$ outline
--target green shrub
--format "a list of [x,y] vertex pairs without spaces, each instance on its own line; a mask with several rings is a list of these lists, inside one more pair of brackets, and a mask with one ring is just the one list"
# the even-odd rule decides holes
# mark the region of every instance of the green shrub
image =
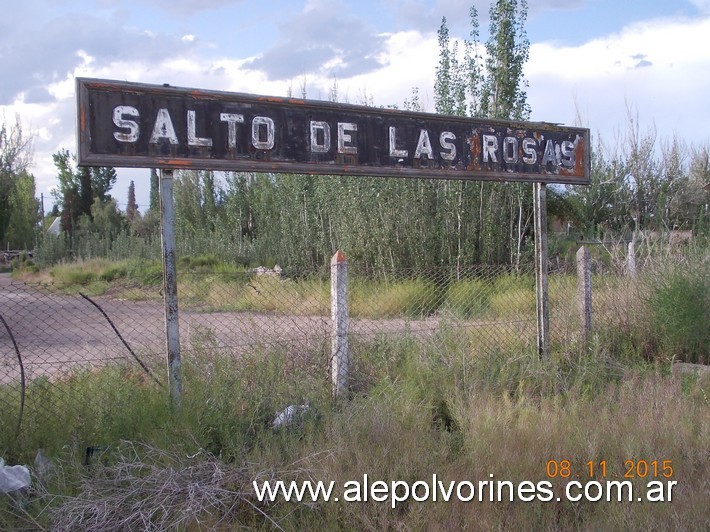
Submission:
[[710,363],[710,277],[707,266],[694,269],[674,269],[660,276],[652,286],[650,295],[651,331],[655,336],[663,354],[692,363]]
[[[242,279],[237,285],[239,296],[234,303],[234,309],[261,312],[274,312],[298,315],[327,315],[330,311],[330,287],[328,282],[318,278],[310,279],[282,279],[270,275],[256,276],[250,278],[242,275]],[[212,298],[216,297],[213,291]]]
[[25,273],[39,273],[39,266],[29,257],[27,253],[23,252],[16,259],[12,260],[10,264],[10,268],[14,274]]
[[513,290],[534,290],[535,284],[535,280],[534,276],[515,273],[506,273],[496,277],[494,281],[494,290],[496,293],[500,293]]
[[140,285],[151,286],[161,284],[163,280],[163,269],[162,264],[156,261],[151,261],[149,262],[142,262],[135,265],[130,272],[131,277],[137,281]]
[[536,310],[536,298],[534,289],[520,288],[512,288],[502,291],[497,291],[490,296],[490,307],[495,317],[501,318],[524,317],[534,317]]
[[99,279],[108,282],[114,281],[115,279],[120,278],[126,277],[128,271],[128,267],[124,261],[123,263],[113,264],[109,266],[99,275]]
[[75,266],[56,266],[50,270],[50,274],[56,283],[64,287],[68,287],[77,285],[82,286],[94,281],[97,277],[95,272],[90,270]]
[[190,256],[184,256],[179,259],[178,263],[178,267],[185,270],[206,272],[213,271],[215,267],[223,263],[215,254],[203,254],[202,255]]

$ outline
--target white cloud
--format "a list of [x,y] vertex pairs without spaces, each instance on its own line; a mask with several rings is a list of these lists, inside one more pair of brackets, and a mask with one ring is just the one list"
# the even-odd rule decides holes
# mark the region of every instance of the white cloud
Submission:
[[669,68],[673,66],[705,62],[710,59],[710,50],[701,44],[710,32],[710,19],[698,20],[657,20],[652,22],[640,23],[627,27],[623,32],[600,39],[596,39],[577,47],[562,47],[549,43],[532,44],[530,59],[525,71],[529,76],[548,75],[563,79],[574,80],[596,79],[600,76],[618,76],[635,67],[641,58],[660,68]]
[[[427,36],[415,31],[406,31],[383,36],[386,40],[384,48],[377,60],[385,66],[367,75],[361,75],[338,81],[340,93],[347,96],[351,103],[361,103],[355,100],[363,91],[372,96],[375,104],[384,106],[391,105],[402,105],[404,99],[410,98],[412,87],[420,88],[420,96],[429,111],[433,111],[433,102],[430,98],[432,91],[436,65],[438,61],[438,47],[435,36]],[[332,84],[332,80],[324,80],[324,88]]]
[[[284,96],[290,88],[298,95],[300,79],[276,81],[269,80],[263,72],[244,68],[250,58],[241,59],[221,58],[206,63],[196,57],[171,57],[159,62],[118,61],[97,63],[87,53],[81,53],[82,62],[69,76],[48,86],[55,100],[52,104],[32,105],[17,101],[14,105],[1,107],[9,117],[19,112],[26,128],[35,133],[35,152],[33,172],[37,180],[38,190],[46,193],[55,186],[55,170],[51,156],[62,148],[76,152],[75,109],[75,77],[103,78],[157,84],[169,83],[174,86]],[[414,86],[420,87],[423,103],[433,110],[433,101],[427,99],[430,94],[438,52],[434,36],[426,38],[415,30],[380,36],[386,42],[377,60],[384,66],[368,75],[360,75],[347,79],[337,80],[340,98],[351,103],[360,103],[372,94],[375,105],[402,104]],[[307,74],[307,98],[327,99],[334,79],[326,75]],[[147,194],[147,185],[132,171],[118,169],[119,179],[113,195],[123,201],[130,177],[136,180],[137,195]]]
[[705,14],[706,14],[710,13],[710,0],[690,0],[692,4],[694,4],[698,9],[700,11]]
[[535,119],[569,123],[574,120],[575,103],[590,128],[608,138],[614,130],[624,126],[628,106],[637,111],[642,122],[649,127],[655,124],[661,136],[687,136],[695,134],[698,125],[710,121],[710,114],[701,99],[710,71],[710,50],[702,44],[710,33],[710,18],[697,19],[659,19],[630,25],[621,32],[574,47],[561,47],[547,42],[531,45],[530,60],[526,67],[526,76],[530,83],[529,95]]

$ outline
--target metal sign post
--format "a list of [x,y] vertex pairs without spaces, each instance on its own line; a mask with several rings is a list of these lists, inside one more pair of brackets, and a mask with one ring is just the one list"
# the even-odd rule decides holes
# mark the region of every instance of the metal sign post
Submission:
[[163,287],[165,307],[165,325],[169,387],[171,402],[175,411],[179,411],[181,406],[181,392],[182,388],[180,343],[179,336],[177,285],[174,223],[173,188],[173,170],[161,170],[159,184],[160,194],[163,277]]
[[550,325],[549,314],[548,279],[547,219],[546,198],[546,185],[542,183],[534,183],[534,208],[535,244],[536,299],[537,317],[537,341],[539,354],[545,358],[549,356],[549,329]]

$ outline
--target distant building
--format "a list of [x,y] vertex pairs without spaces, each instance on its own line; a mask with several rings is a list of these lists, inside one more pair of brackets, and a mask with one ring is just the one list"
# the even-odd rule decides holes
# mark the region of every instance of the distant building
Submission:
[[55,235],[56,236],[60,235],[61,231],[61,216],[60,218],[59,216],[55,218],[50,226],[47,230],[47,234]]

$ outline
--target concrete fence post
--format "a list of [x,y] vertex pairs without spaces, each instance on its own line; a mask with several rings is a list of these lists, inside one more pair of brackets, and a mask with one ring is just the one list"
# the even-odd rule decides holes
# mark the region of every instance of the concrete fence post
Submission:
[[633,239],[628,243],[627,254],[627,271],[630,277],[635,277],[637,272],[636,263],[635,244]]
[[332,321],[331,344],[331,362],[332,393],[334,398],[340,397],[346,392],[348,384],[349,361],[348,340],[347,259],[342,251],[337,251],[331,259],[331,311]]
[[592,293],[591,258],[588,246],[581,246],[576,254],[577,283],[578,297],[578,306],[582,335],[582,339],[586,340],[591,332],[592,324]]

